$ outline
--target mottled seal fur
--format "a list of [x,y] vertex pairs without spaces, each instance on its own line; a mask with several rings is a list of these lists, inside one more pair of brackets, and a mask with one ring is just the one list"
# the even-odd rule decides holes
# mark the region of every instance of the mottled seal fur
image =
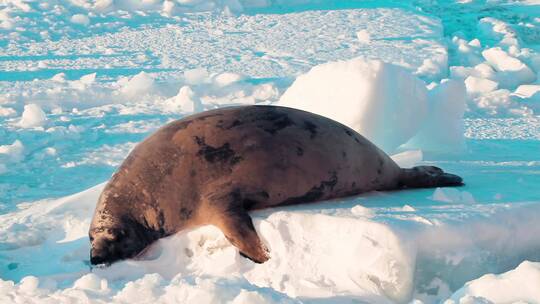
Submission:
[[333,120],[301,110],[272,106],[245,106],[212,110],[169,123],[137,145],[105,187],[99,199],[89,232],[92,264],[109,264],[118,260],[134,257],[154,241],[187,228],[209,224],[217,226],[242,255],[260,263],[268,260],[269,254],[257,235],[247,211],[269,207],[307,203],[355,195],[374,190],[392,190],[406,188],[462,185],[462,178],[445,172],[438,168],[426,166],[403,170],[380,149],[355,131]]

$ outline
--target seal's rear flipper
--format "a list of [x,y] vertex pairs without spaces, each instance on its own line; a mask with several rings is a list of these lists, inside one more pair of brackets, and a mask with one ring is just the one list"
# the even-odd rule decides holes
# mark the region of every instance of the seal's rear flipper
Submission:
[[425,188],[436,187],[459,186],[464,185],[461,177],[453,174],[446,173],[440,168],[432,166],[419,166],[409,169],[402,169],[402,171],[399,180],[400,185],[405,188]]
[[251,218],[247,212],[243,207],[233,207],[222,212],[222,216],[218,216],[217,222],[214,224],[220,228],[226,237],[233,245],[239,249],[241,255],[248,258],[257,263],[264,263],[269,259],[268,250],[261,241],[255,229]]

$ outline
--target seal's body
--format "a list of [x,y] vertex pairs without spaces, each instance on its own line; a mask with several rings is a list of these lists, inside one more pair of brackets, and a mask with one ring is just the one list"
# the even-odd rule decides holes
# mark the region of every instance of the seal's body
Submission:
[[225,108],[201,113],[168,124],[136,146],[106,186],[99,200],[90,230],[92,264],[111,263],[120,259],[134,257],[155,240],[175,233],[186,228],[208,224],[216,225],[241,253],[256,262],[265,262],[269,256],[254,228],[247,211],[275,206],[306,203],[354,195],[375,190],[390,190],[404,188],[461,185],[462,179],[434,167],[418,167],[411,169],[402,169],[387,155],[366,139],[348,127],[327,118],[307,112],[289,108],[270,106],[248,106]]

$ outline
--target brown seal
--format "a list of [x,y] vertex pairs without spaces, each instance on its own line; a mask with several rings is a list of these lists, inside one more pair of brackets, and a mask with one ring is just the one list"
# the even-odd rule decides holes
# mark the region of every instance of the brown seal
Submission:
[[218,109],[201,113],[167,124],[136,146],[106,186],[99,199],[89,232],[91,244],[91,264],[109,264],[118,260],[134,257],[154,241],[190,227],[209,224],[217,226],[241,254],[260,264],[270,258],[254,228],[248,211],[276,206],[299,204],[350,196],[369,191],[424,187],[453,186],[462,184],[461,177],[443,172],[440,168],[423,166],[402,170],[389,156],[355,131],[333,120],[301,110],[272,106],[245,106]]

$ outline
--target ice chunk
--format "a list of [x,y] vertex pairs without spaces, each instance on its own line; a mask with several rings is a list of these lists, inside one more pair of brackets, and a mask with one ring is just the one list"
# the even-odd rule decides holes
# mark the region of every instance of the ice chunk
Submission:
[[165,110],[172,113],[191,113],[202,110],[202,106],[200,100],[189,86],[182,86],[177,95],[166,100],[165,103]]
[[46,125],[47,119],[46,115],[38,104],[29,104],[24,106],[24,111],[20,120],[17,125],[23,128],[29,128],[42,127]]
[[422,161],[423,157],[423,154],[421,150],[409,150],[411,151],[406,151],[396,154],[392,155],[391,158],[402,168],[410,168],[414,166],[418,163]]
[[243,274],[249,281],[258,286],[267,286],[290,295],[301,297],[329,297],[336,294],[345,294],[368,295],[373,293],[382,294],[396,302],[407,301],[412,286],[410,281],[414,272],[413,254],[394,231],[388,226],[365,219],[355,219],[315,214],[277,212],[260,222],[256,221],[256,226],[266,244],[270,247],[272,259]]
[[19,290],[24,293],[29,294],[33,294],[37,292],[39,284],[39,280],[37,277],[33,276],[28,276],[24,278],[20,282],[19,286]]
[[402,208],[401,207],[402,211],[407,212],[415,212],[416,210],[415,208],[411,206],[406,204],[406,206],[405,204]]
[[483,51],[482,54],[489,64],[498,72],[497,75],[500,85],[506,88],[515,87],[520,84],[529,83],[536,80],[536,76],[532,70],[528,66],[518,59],[510,55],[499,47],[495,47]]
[[477,95],[493,91],[497,89],[498,87],[498,83],[494,81],[488,79],[480,78],[472,76],[470,76],[465,79],[465,84],[467,91],[468,94],[473,95]]
[[95,291],[105,290],[108,288],[107,285],[107,281],[108,280],[99,278],[98,276],[92,273],[90,273],[83,276],[73,283],[73,288],[78,289],[84,290]]
[[435,201],[451,203],[462,203],[471,204],[475,203],[474,198],[471,193],[465,191],[461,191],[453,188],[436,188],[431,198]]
[[8,172],[8,165],[11,163],[17,163],[21,161],[25,158],[25,150],[24,146],[21,141],[16,140],[10,145],[0,145],[0,174],[4,174],[4,173]]
[[424,59],[421,66],[416,70],[415,75],[416,75],[430,79],[435,79],[439,77],[445,73],[447,68],[447,63],[448,59],[446,54],[437,54],[430,58]]
[[510,94],[516,96],[522,99],[526,99],[529,101],[536,102],[540,102],[540,85],[521,85],[516,89],[514,93]]
[[494,40],[498,40],[501,45],[511,46],[519,44],[518,37],[517,33],[505,22],[495,18],[490,17],[486,17],[481,19],[478,23],[478,28],[479,32],[488,37]]
[[83,14],[76,14],[71,17],[70,21],[73,23],[85,26],[87,26],[90,24],[90,20],[88,16]]
[[165,0],[163,3],[162,9],[164,14],[167,16],[171,16],[175,7],[175,3],[174,2],[169,0]]
[[18,113],[13,109],[8,107],[1,107],[0,105],[0,117],[7,117],[14,116]]
[[143,71],[133,77],[127,81],[118,80],[123,85],[119,91],[128,96],[133,97],[139,94],[147,93],[153,88],[154,84],[154,79],[149,75]]
[[473,99],[469,104],[474,111],[494,116],[502,116],[506,115],[515,116],[529,116],[534,113],[531,109],[524,105],[517,104],[513,99],[509,90],[501,89],[485,93]]
[[[464,286],[453,294],[451,298],[446,303],[521,303],[540,304],[540,263],[524,261],[515,269],[499,275],[492,274],[488,274],[469,282]],[[465,302],[472,299],[476,300],[472,302]],[[482,298],[484,302],[478,301]]]
[[217,75],[214,79],[214,83],[220,87],[224,87],[230,85],[239,81],[243,79],[244,78],[242,75],[234,73],[227,72]]
[[357,205],[352,208],[351,207],[351,211],[354,215],[367,218],[371,218],[375,216],[375,212],[371,209],[365,207],[361,205]]
[[464,148],[463,123],[463,117],[466,105],[465,96],[465,86],[462,81],[454,80],[446,80],[429,91],[428,95],[429,101],[429,107],[428,114],[417,134],[403,146],[410,149],[419,149],[423,151],[442,152],[460,151]]
[[415,135],[426,117],[427,109],[427,90],[423,82],[409,73],[405,68],[375,60],[366,60],[361,57],[347,61],[340,61],[327,63],[314,67],[307,73],[298,77],[281,98],[278,104],[309,111],[334,119],[356,130],[387,152],[392,151]]
[[207,81],[209,76],[208,71],[204,68],[197,68],[199,69],[194,69],[185,71],[184,73],[184,77],[187,84],[195,85],[200,84],[201,84]]
[[369,44],[371,41],[371,37],[370,33],[367,30],[363,29],[365,30],[361,30],[356,33],[357,37],[359,41],[360,42],[365,44]]

